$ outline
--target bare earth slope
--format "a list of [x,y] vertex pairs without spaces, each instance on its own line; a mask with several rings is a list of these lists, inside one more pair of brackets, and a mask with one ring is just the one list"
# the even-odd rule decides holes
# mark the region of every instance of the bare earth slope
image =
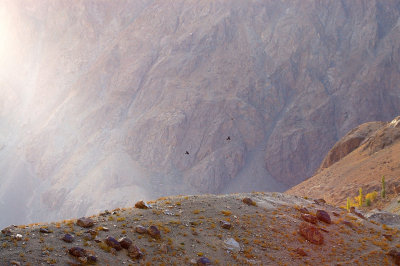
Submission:
[[321,1],[307,0],[280,1],[204,0],[83,1],[8,0],[0,2],[1,24],[10,26],[7,38],[1,38],[0,53],[0,212],[8,214],[0,217],[0,225],[20,222],[52,220],[95,213],[102,209],[126,205],[132,200],[173,194],[218,193],[259,190],[282,191],[312,175],[329,148],[351,128],[366,121],[387,120],[400,113],[399,69],[400,53],[400,0]]
[[[344,205],[348,196],[351,198],[357,196],[359,188],[363,189],[364,193],[381,190],[381,179],[384,175],[387,185],[388,194],[399,194],[400,178],[400,117],[396,117],[393,121],[387,123],[377,122],[363,124],[350,132],[343,138],[335,144],[324,160],[320,168],[314,176],[287,191],[287,194],[307,196],[318,198],[324,198],[327,202],[337,205]],[[354,146],[352,151],[349,150],[349,144],[355,139],[359,144]],[[387,201],[382,207],[388,205],[391,201]],[[338,158],[337,162],[334,163],[332,158]],[[341,158],[334,154],[342,154]]]
[[[400,244],[399,230],[382,225],[372,220],[362,219],[341,209],[321,203],[317,204],[314,201],[278,193],[249,193],[249,194],[186,196],[163,198],[151,203],[151,209],[125,208],[103,213],[92,217],[93,225],[80,223],[75,220],[69,220],[46,224],[37,224],[26,226],[9,227],[3,230],[0,236],[0,265],[8,265],[12,263],[24,265],[56,264],[83,265],[97,260],[98,265],[229,265],[357,265],[361,264],[376,265],[394,265],[395,259],[388,254],[395,254]],[[130,239],[122,241],[127,249],[122,248],[117,241],[124,237]],[[248,205],[243,202],[243,198],[248,198]],[[325,215],[318,215],[322,211],[326,211]],[[303,219],[308,219],[314,223],[307,222]],[[84,229],[81,225],[89,226]]]

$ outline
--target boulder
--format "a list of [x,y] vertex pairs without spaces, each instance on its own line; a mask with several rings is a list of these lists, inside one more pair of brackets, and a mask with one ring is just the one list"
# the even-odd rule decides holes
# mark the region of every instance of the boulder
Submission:
[[94,221],[90,218],[87,218],[83,217],[79,219],[78,219],[76,224],[81,227],[85,228],[89,228],[93,226],[94,225]]
[[299,231],[300,235],[304,237],[305,239],[311,243],[318,245],[322,245],[324,242],[324,238],[322,234],[317,227],[310,225],[307,223],[302,223],[300,226]]
[[317,210],[316,215],[316,216],[319,220],[328,224],[332,224],[330,216],[326,211],[322,210]]

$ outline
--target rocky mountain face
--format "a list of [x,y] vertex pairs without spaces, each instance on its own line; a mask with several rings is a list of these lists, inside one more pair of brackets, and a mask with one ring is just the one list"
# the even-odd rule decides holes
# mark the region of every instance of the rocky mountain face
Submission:
[[367,121],[388,120],[400,113],[399,66],[400,30],[398,22],[400,7],[399,0],[319,1],[304,0],[282,1],[223,1],[168,1],[162,0],[122,1],[9,1],[0,3],[2,39],[0,36],[0,167],[1,171],[0,210],[8,215],[0,217],[0,224],[67,217],[93,213],[102,209],[125,205],[132,200],[168,194],[213,193],[257,190],[282,191],[306,179],[317,169],[326,153],[335,142],[353,127]]
[[[385,188],[387,196],[384,200],[379,196],[378,208],[386,208],[392,212],[400,213],[399,205],[400,179],[400,158],[398,155],[400,152],[400,116],[394,119],[390,122],[370,122],[361,125],[352,130],[336,143],[328,153],[315,175],[303,182],[289,189],[286,193],[294,195],[300,195],[321,198],[332,204],[345,206],[347,198],[352,199],[358,195],[360,187],[363,191],[364,195],[375,191],[380,194],[382,186],[381,180],[383,175],[385,178]],[[378,206],[372,205],[373,209]]]

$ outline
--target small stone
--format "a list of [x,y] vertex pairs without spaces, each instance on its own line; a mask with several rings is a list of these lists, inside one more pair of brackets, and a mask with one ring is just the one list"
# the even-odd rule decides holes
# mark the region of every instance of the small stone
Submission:
[[2,234],[6,235],[7,236],[11,236],[12,235],[12,231],[11,227],[7,227],[1,230]]
[[325,204],[327,202],[323,199],[321,198],[319,199],[315,199],[314,202],[319,205]]
[[128,250],[128,256],[132,259],[139,259],[143,257],[143,253],[140,250],[136,245],[131,245]]
[[87,257],[78,257],[78,259],[82,264],[86,264],[87,262]]
[[229,222],[225,221],[220,221],[220,226],[225,229],[231,229],[232,226]]
[[332,224],[330,216],[326,211],[322,210],[317,210],[316,215],[319,220],[324,222],[328,224]]
[[159,229],[155,226],[150,226],[147,231],[149,235],[153,237],[154,238],[158,239],[162,237],[161,236]]
[[132,244],[133,243],[132,240],[126,237],[124,237],[118,240],[118,241],[122,247],[122,248],[126,249],[130,249],[129,248]]
[[305,257],[303,256],[308,256],[308,254],[301,248],[296,248],[294,251],[299,255]]
[[99,227],[99,230],[107,232],[109,231],[109,228],[105,227]]
[[11,265],[19,266],[22,264],[18,261],[13,260],[13,261],[10,262]]
[[65,234],[62,239],[64,241],[68,243],[72,243],[74,241],[74,237],[70,234]]
[[392,235],[390,234],[383,234],[383,235],[387,240],[392,241]]
[[332,212],[332,213],[335,217],[339,217],[340,215],[340,214],[336,212]]
[[239,252],[241,249],[240,245],[236,240],[232,238],[229,238],[224,241],[225,247],[227,249],[233,251]]
[[104,211],[104,212],[99,215],[103,216],[106,216],[112,214],[107,210]]
[[386,254],[392,257],[393,258],[396,265],[400,265],[400,252],[394,249],[391,250]]
[[96,264],[97,262],[97,257],[96,257],[92,255],[91,256],[87,256],[87,263],[92,264]]
[[251,206],[255,206],[257,205],[255,201],[254,202],[251,198],[245,197],[247,198],[243,198],[242,202],[250,206],[251,204]]
[[135,208],[144,209],[148,209],[149,207],[149,205],[143,201],[138,201],[137,203],[136,201]]
[[314,244],[318,245],[322,245],[324,242],[324,238],[323,236],[316,227],[303,222],[300,226],[299,231],[300,235],[302,235],[305,239]]
[[207,258],[206,257],[202,257],[197,260],[197,265],[203,266],[204,264],[204,266],[207,265],[212,265],[211,261]]
[[48,229],[46,228],[45,228],[40,228],[39,232],[41,233],[45,233],[48,234],[52,232]]
[[70,254],[75,257],[85,257],[86,255],[86,251],[82,248],[78,247],[74,247],[69,249],[69,254]]
[[143,234],[147,233],[147,229],[143,226],[139,225],[135,227],[135,232],[140,233],[138,234]]
[[18,241],[22,240],[22,235],[20,234],[16,234],[14,237],[14,239]]
[[300,212],[305,214],[309,214],[309,210],[306,208],[304,207],[299,209]]
[[83,217],[77,220],[77,225],[84,228],[89,228],[93,226],[94,225],[94,221],[90,218],[87,218]]
[[122,250],[122,247],[120,243],[114,238],[109,236],[109,237],[106,238],[105,241],[106,244],[111,247],[118,251]]
[[195,259],[191,259],[190,262],[190,264],[195,265],[197,265],[197,261]]
[[318,218],[313,215],[309,214],[303,214],[302,212],[301,217],[304,221],[314,224],[317,224],[318,220]]

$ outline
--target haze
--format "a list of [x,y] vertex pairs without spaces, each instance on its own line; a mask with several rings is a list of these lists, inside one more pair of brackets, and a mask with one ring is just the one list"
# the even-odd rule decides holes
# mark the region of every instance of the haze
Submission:
[[245,192],[254,190],[283,191],[311,176],[330,147],[351,128],[363,122],[377,120],[389,120],[400,112],[399,67],[399,1],[323,1],[225,1],[150,1],[52,1],[48,0],[28,1],[5,0],[0,3],[0,210],[0,225],[40,222],[82,216],[117,207],[132,206],[134,201],[174,194]]

